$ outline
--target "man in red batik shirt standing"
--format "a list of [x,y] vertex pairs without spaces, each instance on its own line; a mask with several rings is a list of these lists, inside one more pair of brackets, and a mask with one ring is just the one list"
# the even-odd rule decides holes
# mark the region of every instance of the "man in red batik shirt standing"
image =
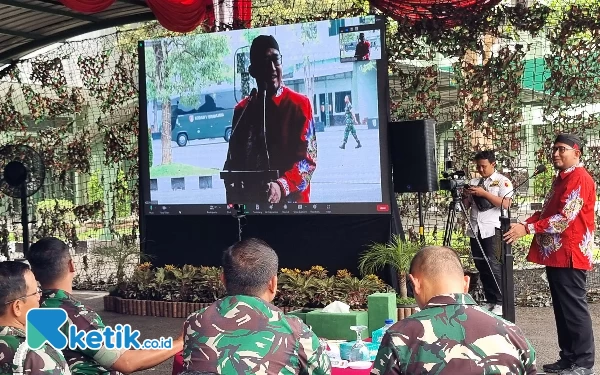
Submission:
[[225,171],[252,171],[279,170],[279,178],[263,186],[252,187],[252,191],[258,189],[261,196],[264,192],[264,200],[273,203],[285,202],[300,203],[310,203],[310,182],[316,166],[317,154],[317,144],[311,104],[307,97],[284,86],[283,79],[282,56],[277,42],[273,36],[259,35],[253,40],[250,50],[250,75],[255,78],[258,86],[258,96],[242,99],[235,108],[232,122],[234,126],[230,140],[228,154],[224,167]]
[[556,137],[552,151],[553,163],[558,172],[542,208],[541,212],[537,212],[523,223],[511,224],[511,228],[505,235],[506,242],[511,243],[529,233],[535,234],[527,260],[546,266],[546,272],[552,298],[560,350],[558,362],[542,366],[545,372],[567,375],[588,375],[593,373],[595,349],[591,318],[589,313],[586,296],[586,285],[587,271],[592,270],[593,238],[595,227],[594,213],[596,198],[595,182],[580,162],[583,149],[582,141],[576,135],[561,134]]
[[357,61],[368,61],[370,58],[370,43],[367,39],[366,41],[364,33],[360,33],[358,38],[358,42],[355,51],[355,57]]

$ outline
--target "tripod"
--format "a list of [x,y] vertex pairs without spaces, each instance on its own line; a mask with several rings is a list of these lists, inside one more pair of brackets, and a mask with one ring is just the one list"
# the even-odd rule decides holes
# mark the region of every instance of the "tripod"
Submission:
[[[443,245],[447,247],[451,247],[451,241],[454,228],[457,211],[461,211],[465,220],[466,220],[473,234],[483,257],[482,258],[474,257],[472,258],[477,260],[484,259],[493,276],[493,271],[488,258],[479,239],[479,237],[466,213],[466,209],[457,188],[454,188],[450,190],[452,198],[448,208],[448,214],[444,234]],[[497,279],[494,277],[495,284],[499,291],[503,294],[503,289],[501,289]]]

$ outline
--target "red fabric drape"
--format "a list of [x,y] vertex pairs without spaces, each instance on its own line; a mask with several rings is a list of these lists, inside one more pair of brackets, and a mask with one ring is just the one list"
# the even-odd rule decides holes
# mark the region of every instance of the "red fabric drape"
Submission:
[[439,22],[440,26],[451,27],[462,24],[470,18],[475,16],[499,4],[501,0],[370,0],[371,5],[382,11],[387,15],[397,20],[406,20],[414,22],[419,22],[429,20],[435,20]]
[[[168,30],[183,33],[192,31],[201,25],[207,28],[212,28],[215,24],[215,17],[212,0],[146,0],[149,7],[152,10],[160,24]],[[64,6],[76,11],[84,13],[92,13],[104,11],[113,4],[116,0],[60,0]],[[251,16],[252,12],[252,0],[234,0],[233,5],[233,18],[235,27],[250,27]]]
[[210,28],[214,25],[215,19],[212,0],[146,0],[148,5],[151,9],[162,26],[169,30],[183,33],[192,31],[203,23]]
[[252,0],[234,0],[233,5],[233,20],[235,28],[250,28],[251,26],[252,4]]
[[100,12],[106,9],[112,5],[115,0],[60,0],[63,5],[73,10],[84,13],[91,13]]

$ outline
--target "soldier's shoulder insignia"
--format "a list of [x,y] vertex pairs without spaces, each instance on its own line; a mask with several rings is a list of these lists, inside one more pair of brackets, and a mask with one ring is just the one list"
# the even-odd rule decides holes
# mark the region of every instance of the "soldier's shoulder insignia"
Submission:
[[508,186],[509,188],[511,184],[510,183],[507,179],[506,181],[505,179],[504,186],[508,188]]
[[500,181],[498,180],[494,181],[492,181],[491,185],[490,183],[490,187],[500,186],[499,185]]

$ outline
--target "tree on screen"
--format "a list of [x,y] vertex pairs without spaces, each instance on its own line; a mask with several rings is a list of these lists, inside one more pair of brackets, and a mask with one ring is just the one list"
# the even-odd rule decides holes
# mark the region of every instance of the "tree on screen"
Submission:
[[248,49],[256,37],[261,34],[259,30],[257,29],[246,29],[248,30],[243,30],[242,35],[243,41],[245,41],[248,45]]
[[[132,55],[137,64],[137,50],[139,41],[149,40],[167,37],[175,37],[181,35],[180,33],[173,32],[164,28],[156,21],[144,22],[140,27],[138,24],[134,24],[117,27],[119,33],[117,43],[117,47],[124,53]],[[149,121],[149,125],[153,125],[153,128],[158,128],[159,121],[158,116],[160,106],[156,101],[152,101],[148,104],[152,110],[153,117],[151,121]],[[188,35],[202,33],[202,28],[197,28],[197,29],[187,34]],[[150,92],[151,87],[147,87],[148,95],[154,97]]]
[[244,48],[241,49],[237,52],[238,56],[236,56],[238,73],[240,74],[240,82],[242,97],[248,96],[251,90],[250,86],[252,79],[248,71],[248,67],[250,63],[249,58],[250,47],[253,41],[261,33],[256,29],[248,29],[242,31],[241,36],[241,41],[247,44]]
[[[305,53],[303,60],[304,82],[305,90],[305,94],[308,98],[311,104],[311,108],[315,108],[313,101],[314,99],[315,84],[314,63],[311,54]],[[302,51],[308,51],[307,47],[310,45],[315,45],[318,41],[318,31],[316,22],[311,22],[302,24],[300,30],[300,39],[302,46]]]
[[346,45],[352,45],[351,53],[354,55],[355,46],[357,43],[357,37],[358,35],[354,33],[340,33],[340,47],[345,49]]
[[162,164],[168,164],[172,162],[171,144],[172,128],[172,111],[177,109],[177,103],[190,107],[196,108],[200,105],[202,91],[208,86],[232,82],[232,68],[223,58],[230,53],[228,36],[223,35],[204,34],[196,36],[171,38],[157,40],[151,45],[146,47],[146,57],[147,97],[149,101],[157,100],[160,104],[162,115],[161,124]]
[[359,68],[362,73],[366,73],[377,68],[376,62],[373,60],[368,60],[370,61],[364,62],[359,67]]

